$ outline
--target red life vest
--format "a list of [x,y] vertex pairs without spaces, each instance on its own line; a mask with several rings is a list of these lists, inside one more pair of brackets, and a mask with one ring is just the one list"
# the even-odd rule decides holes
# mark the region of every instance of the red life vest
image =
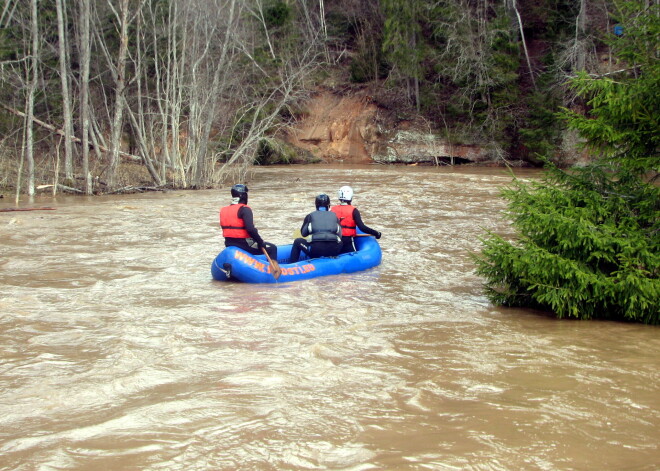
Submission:
[[238,204],[234,204],[220,208],[220,226],[222,227],[223,237],[240,238],[249,238],[250,236],[245,227],[243,219],[239,218],[237,212],[244,206],[248,205],[240,203]]
[[355,208],[352,205],[349,204],[345,205],[332,206],[331,211],[335,213],[340,221],[340,224],[342,228],[342,236],[356,236],[356,224],[353,218],[353,212]]

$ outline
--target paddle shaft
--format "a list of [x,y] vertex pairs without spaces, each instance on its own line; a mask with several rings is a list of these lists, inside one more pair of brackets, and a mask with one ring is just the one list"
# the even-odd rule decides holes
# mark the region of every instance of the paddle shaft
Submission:
[[277,281],[281,274],[281,270],[278,263],[275,261],[273,261],[264,247],[262,247],[262,250],[266,257],[272,269],[272,273],[274,277]]

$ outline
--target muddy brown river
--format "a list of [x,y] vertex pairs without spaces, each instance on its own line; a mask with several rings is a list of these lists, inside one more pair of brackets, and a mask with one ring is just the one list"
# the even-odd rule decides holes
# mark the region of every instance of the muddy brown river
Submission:
[[[41,198],[21,206],[53,206],[55,211],[0,212],[0,471],[98,470],[660,470],[660,332],[657,327],[609,322],[559,321],[541,312],[493,307],[484,296],[470,256],[484,230],[509,232],[498,191],[512,179],[505,170],[402,167],[306,167],[257,168],[248,183],[257,227],[267,241],[288,244],[319,192],[327,192],[335,202],[337,188],[348,183],[355,189],[354,202],[368,225],[382,232],[383,264],[363,272],[271,286],[213,282],[209,266],[222,247],[217,210],[230,201],[229,191],[178,191],[121,196]],[[0,209],[14,206],[7,194]],[[525,179],[539,174],[520,172]]]

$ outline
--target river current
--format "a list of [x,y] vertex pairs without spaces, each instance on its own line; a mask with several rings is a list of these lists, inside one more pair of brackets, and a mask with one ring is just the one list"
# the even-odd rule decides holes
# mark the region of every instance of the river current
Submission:
[[[20,206],[49,206],[55,211],[0,212],[0,471],[107,470],[657,470],[660,466],[660,336],[657,327],[610,322],[558,320],[543,312],[493,307],[484,295],[469,254],[480,249],[479,237],[487,230],[510,234],[499,191],[512,180],[509,172],[497,169],[365,166],[357,167],[293,166],[256,168],[248,183],[255,222],[265,240],[279,244],[289,243],[320,191],[329,194],[334,203],[339,186],[353,185],[356,204],[366,224],[382,233],[383,264],[363,272],[274,285],[213,282],[210,273],[211,261],[223,247],[217,210],[230,202],[229,189],[96,197],[43,197]],[[538,172],[519,172],[521,178],[536,178]],[[0,208],[13,207],[6,194]]]

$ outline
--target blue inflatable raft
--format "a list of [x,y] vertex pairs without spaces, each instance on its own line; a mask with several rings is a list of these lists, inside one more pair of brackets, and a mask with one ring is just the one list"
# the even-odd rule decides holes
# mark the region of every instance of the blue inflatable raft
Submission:
[[380,246],[373,236],[355,237],[356,252],[342,254],[336,257],[325,257],[313,259],[302,259],[295,263],[288,263],[292,245],[277,246],[277,258],[281,271],[281,275],[277,281],[271,272],[271,268],[265,255],[253,255],[235,247],[226,247],[214,260],[211,267],[211,272],[214,279],[220,281],[235,280],[250,283],[278,283],[295,281],[336,274],[357,272],[377,266],[381,262],[382,254]]

